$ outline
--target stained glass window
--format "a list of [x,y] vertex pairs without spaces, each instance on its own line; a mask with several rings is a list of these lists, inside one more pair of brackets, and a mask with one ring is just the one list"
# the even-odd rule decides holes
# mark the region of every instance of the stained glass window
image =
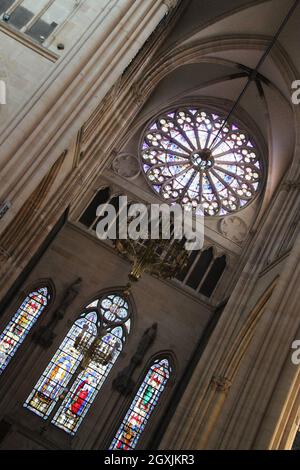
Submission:
[[31,292],[25,299],[11,320],[3,331],[0,336],[0,374],[2,373],[26,337],[28,333],[50,301],[50,294],[47,287],[41,287],[35,291]]
[[128,411],[110,447],[111,450],[130,450],[135,449],[140,438],[150,418],[152,413],[160,398],[170,377],[171,369],[168,359],[162,359],[160,360],[156,360],[149,370],[134,399],[130,406]]
[[[130,331],[130,310],[127,300],[119,294],[110,294],[96,300],[86,306],[83,312],[73,325],[56,353],[29,396],[24,406],[47,420],[53,411],[52,423],[69,433],[74,435],[104,382],[121,351]],[[84,350],[78,346],[79,343],[84,344]]]
[[[200,215],[210,216],[223,215],[234,212],[244,207],[251,202],[257,193],[262,179],[262,164],[256,147],[248,132],[242,129],[239,124],[232,120],[225,123],[225,118],[215,113],[197,108],[182,108],[162,115],[149,125],[142,138],[141,155],[144,173],[153,190],[160,195],[163,200],[170,204],[179,203],[189,210],[193,210],[197,208]],[[202,208],[198,209],[201,204]]]

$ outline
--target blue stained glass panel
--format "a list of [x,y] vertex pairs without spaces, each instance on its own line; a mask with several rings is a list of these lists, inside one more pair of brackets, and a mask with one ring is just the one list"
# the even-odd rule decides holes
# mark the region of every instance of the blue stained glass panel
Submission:
[[41,314],[48,304],[50,299],[50,295],[47,287],[43,287],[31,293],[27,296],[11,320],[3,331],[0,336],[0,376],[14,355]]
[[[57,402],[62,395],[70,380],[79,365],[83,355],[74,347],[75,341],[78,336],[82,331],[83,327],[86,325],[91,334],[95,336],[96,330],[95,324],[91,322],[88,318],[93,319],[95,322],[97,318],[89,313],[86,318],[77,320],[71,328],[57,351],[26,401],[24,406],[45,419],[48,417]],[[91,342],[93,336],[91,336]]]
[[108,347],[112,345],[117,347],[113,356],[107,365],[98,364],[93,360],[89,364],[78,376],[67,395],[51,422],[72,435],[74,435],[93,402],[97,394],[109,373],[121,351],[122,345],[118,338],[112,334],[108,334],[102,339],[100,347],[104,350]]
[[89,304],[86,308],[87,311],[76,320],[27,399],[24,406],[43,418],[48,419],[53,410],[54,415],[51,422],[69,434],[74,435],[117,359],[125,342],[130,329],[130,314],[128,302],[118,294],[111,294]]
[[156,360],[149,370],[128,410],[128,411],[110,446],[110,450],[131,450],[135,449],[148,421],[156,406],[165,388],[166,384],[169,379],[171,370],[168,359]]

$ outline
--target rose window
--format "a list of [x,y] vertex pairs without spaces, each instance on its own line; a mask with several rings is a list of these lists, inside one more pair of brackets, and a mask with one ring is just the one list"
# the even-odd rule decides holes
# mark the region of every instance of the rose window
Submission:
[[262,164],[255,144],[247,131],[243,130],[235,120],[225,122],[225,117],[209,111],[193,108],[183,108],[178,110],[165,113],[150,124],[143,135],[141,147],[141,154],[143,170],[148,181],[156,193],[166,202],[170,204],[179,203],[188,210],[193,210],[206,216],[224,215],[235,212],[249,204],[257,194],[262,180]]

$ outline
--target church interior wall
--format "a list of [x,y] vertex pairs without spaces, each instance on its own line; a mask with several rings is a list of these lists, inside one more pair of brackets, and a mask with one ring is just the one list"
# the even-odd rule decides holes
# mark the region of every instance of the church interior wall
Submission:
[[[5,373],[3,391],[10,385],[14,391],[14,404],[2,395],[1,414],[8,419],[17,420],[21,429],[29,430],[32,425],[38,435],[45,425],[41,419],[29,411],[22,409],[22,401],[24,401],[54,353],[71,323],[80,312],[80,308],[103,289],[117,290],[128,282],[127,275],[130,269],[130,264],[114,253],[112,248],[69,223],[61,232],[27,279],[25,286],[40,279],[50,278],[54,283],[56,291],[56,306],[65,288],[80,276],[82,280],[82,289],[55,332],[56,336],[53,346],[46,351],[42,351],[30,345],[26,354],[27,358],[22,360],[23,368],[18,361]],[[98,430],[108,421],[115,422],[115,401],[120,406],[120,395],[111,389],[113,379],[128,363],[144,331],[154,323],[158,322],[158,331],[156,340],[149,350],[142,366],[136,371],[135,380],[139,379],[144,365],[150,357],[162,351],[172,351],[176,357],[176,381],[179,381],[207,325],[213,314],[213,309],[192,296],[148,275],[144,275],[134,288],[132,294],[135,306],[132,334],[129,338],[124,351],[113,369],[89,414],[89,418],[82,426],[72,444],[63,431],[50,428],[47,432],[47,438],[53,446],[70,446],[80,448],[94,446],[96,428],[99,441]],[[41,326],[48,322],[55,305],[40,322]],[[158,424],[159,415],[152,422],[153,429]],[[15,306],[8,308],[7,319],[11,316],[12,310]],[[4,441],[4,446],[11,445]],[[27,446],[26,439],[22,445]],[[19,443],[20,435],[15,442]],[[13,377],[15,381],[12,387]]]

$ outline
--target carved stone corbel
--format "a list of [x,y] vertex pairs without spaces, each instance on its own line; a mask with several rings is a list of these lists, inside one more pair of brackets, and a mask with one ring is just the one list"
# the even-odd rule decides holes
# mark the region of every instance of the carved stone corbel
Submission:
[[300,181],[298,180],[288,180],[284,182],[283,182],[281,186],[281,190],[289,191],[290,190],[300,190]]
[[232,385],[232,382],[228,378],[220,376],[213,376],[212,381],[212,385],[217,391],[222,392],[228,392]]
[[164,0],[164,2],[163,2],[167,7],[169,11],[175,8],[178,2],[178,0]]
[[0,245],[0,262],[6,262],[11,256],[8,252],[8,251],[3,248]]
[[121,395],[127,396],[131,394],[135,386],[135,383],[132,378],[134,372],[137,366],[141,364],[146,353],[154,341],[156,337],[157,331],[157,322],[145,331],[138,345],[137,349],[135,353],[132,357],[129,364],[123,371],[119,372],[117,376],[113,382],[113,388],[118,391]]
[[138,83],[134,83],[131,88],[132,92],[132,94],[137,104],[140,105],[144,103],[145,101],[145,96],[143,92],[141,91],[140,86]]
[[63,296],[63,298],[55,312],[53,314],[48,324],[38,329],[33,336],[32,340],[43,348],[46,349],[50,347],[56,335],[54,331],[57,325],[63,318],[67,309],[78,295],[80,291],[82,280],[83,279],[79,278],[67,288]]

